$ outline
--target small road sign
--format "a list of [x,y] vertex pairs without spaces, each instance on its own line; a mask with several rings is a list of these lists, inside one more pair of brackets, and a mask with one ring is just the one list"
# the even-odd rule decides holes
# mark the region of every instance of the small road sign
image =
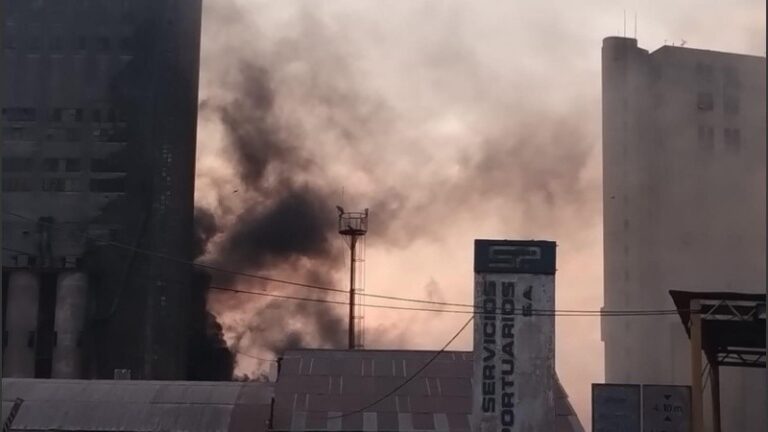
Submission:
[[643,385],[643,432],[691,432],[691,391],[689,386]]

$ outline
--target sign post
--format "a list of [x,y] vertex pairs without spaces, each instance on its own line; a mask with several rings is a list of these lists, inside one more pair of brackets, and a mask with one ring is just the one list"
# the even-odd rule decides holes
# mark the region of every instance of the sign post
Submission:
[[555,242],[545,241],[475,240],[475,301],[476,313],[474,327],[473,432],[486,432],[555,431],[554,380],[554,348],[555,338],[554,302]]

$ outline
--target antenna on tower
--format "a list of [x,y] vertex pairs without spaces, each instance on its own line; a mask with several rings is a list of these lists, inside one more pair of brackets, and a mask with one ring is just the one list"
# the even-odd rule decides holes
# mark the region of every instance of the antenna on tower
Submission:
[[338,230],[350,249],[350,292],[348,334],[348,349],[358,349],[364,347],[364,304],[362,303],[364,288],[365,240],[368,224],[368,208],[361,212],[346,212],[343,207],[337,205],[338,217]]
[[623,37],[627,38],[626,37],[626,9],[624,9],[623,14]]
[[637,12],[635,12],[634,19],[634,38],[637,39],[637,29],[638,23],[637,16]]

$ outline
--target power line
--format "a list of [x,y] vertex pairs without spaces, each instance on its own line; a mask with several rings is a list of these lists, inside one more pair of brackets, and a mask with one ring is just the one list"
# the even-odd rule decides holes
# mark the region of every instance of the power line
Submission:
[[422,367],[417,370],[409,377],[400,384],[374,401],[356,410],[342,414],[328,417],[328,419],[334,419],[346,417],[358,413],[362,412],[378,404],[402,388],[414,379],[441,355],[451,345],[473,320],[474,316],[471,316],[440,350],[435,353]]
[[[80,231],[81,237],[100,243],[144,254],[161,258],[171,261],[213,271],[266,281],[329,292],[348,294],[348,290],[275,278],[257,274],[218,267],[213,265],[197,263],[161,253],[155,252],[108,240],[103,240]],[[678,309],[644,310],[624,310],[620,311],[600,310],[580,310],[576,309],[558,310],[530,309],[530,312],[542,315],[560,313],[564,316],[612,316],[675,315],[679,313]],[[472,304],[436,301],[369,293],[359,293],[356,295],[387,300],[427,304],[437,306],[443,306],[467,308],[479,311],[481,308]],[[403,310],[419,310],[433,312],[460,313],[474,313],[470,311],[464,311],[391,306],[381,305],[367,305],[365,306]],[[57,230],[57,223],[37,220],[9,211],[2,211],[5,214],[31,222],[49,226]],[[216,289],[258,295],[259,293],[220,287],[210,287]],[[304,300],[349,305],[347,302],[303,298]],[[5,247],[2,249],[20,253],[26,253]],[[297,300],[303,299],[287,296],[281,296],[285,298]],[[275,294],[271,297],[280,297]]]
[[[426,312],[460,314],[480,315],[551,316],[565,316],[588,317],[592,316],[601,317],[605,316],[618,317],[646,316],[677,315],[678,311],[671,312],[663,311],[624,312],[626,313],[614,312],[609,314],[605,314],[598,311],[594,313],[586,313],[555,310],[537,310],[533,309],[529,310],[517,309],[506,311],[487,312],[475,310],[437,309],[403,306],[376,304],[366,304],[367,307],[395,310],[415,311]],[[215,286],[211,285],[210,289],[228,292],[297,301],[348,306],[350,304],[345,301],[277,294],[260,291],[251,291],[234,288]]]

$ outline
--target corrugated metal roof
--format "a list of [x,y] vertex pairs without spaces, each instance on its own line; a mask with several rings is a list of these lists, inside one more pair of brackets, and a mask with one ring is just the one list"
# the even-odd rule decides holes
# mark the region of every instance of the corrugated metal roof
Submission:
[[[338,418],[341,413],[352,413],[388,392],[419,369],[434,356],[435,351],[335,350],[296,350],[287,352],[281,362],[279,377],[275,385],[274,429],[280,431],[339,430],[394,431],[436,430],[454,432],[468,432],[470,428],[473,362],[473,352],[444,352],[417,377],[390,397],[364,412]],[[556,385],[557,432],[584,432],[558,379]]]
[[266,430],[270,415],[272,386],[266,383],[149,381],[104,381],[19,379],[3,378],[2,383],[2,414],[5,419],[15,398],[23,398],[24,402],[13,424],[12,430],[21,431],[130,431],[143,432],[166,431],[191,432],[230,432]]

